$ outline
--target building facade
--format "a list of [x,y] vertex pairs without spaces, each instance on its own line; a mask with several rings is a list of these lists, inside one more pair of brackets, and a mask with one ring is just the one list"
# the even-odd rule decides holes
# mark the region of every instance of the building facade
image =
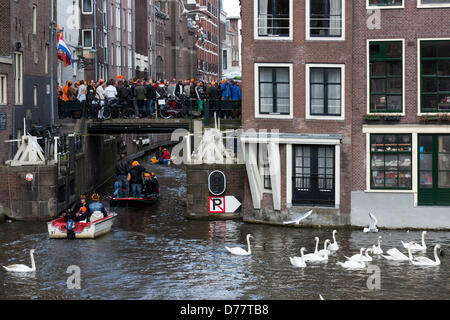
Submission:
[[[33,125],[47,126],[52,124],[57,116],[56,105],[56,94],[52,97],[50,90],[51,79],[56,79],[56,74],[50,75],[50,1],[37,0],[32,2],[9,0],[1,2],[0,7],[1,22],[0,47],[0,163],[13,158],[16,151],[16,143],[9,143],[4,140],[19,138],[23,134],[24,122],[29,130]],[[56,1],[54,4],[53,16],[56,17],[57,11]],[[53,113],[51,107],[51,99],[53,99]],[[53,61],[56,66],[56,52]],[[53,84],[56,92],[56,81]]]
[[222,43],[222,62],[221,66],[222,70],[222,76],[225,78],[233,78],[237,76],[241,76],[241,69],[240,46],[240,36],[239,38],[240,30],[239,24],[240,22],[240,17],[236,17],[228,16],[227,19],[225,31],[225,39]]
[[306,223],[325,225],[344,225],[350,222],[352,158],[352,84],[351,77],[352,55],[352,1],[333,1],[311,0],[298,2],[291,0],[253,0],[242,2],[242,103],[243,149],[246,161],[247,175],[244,209],[244,220],[282,222],[292,214],[301,214],[314,207],[318,214],[312,214]]
[[352,138],[353,142],[352,225],[367,225],[367,214],[369,210],[377,217],[380,227],[450,228],[450,218],[448,214],[450,203],[450,103],[450,27],[442,22],[450,13],[450,0],[398,0],[394,2],[354,1],[353,38],[353,117]]

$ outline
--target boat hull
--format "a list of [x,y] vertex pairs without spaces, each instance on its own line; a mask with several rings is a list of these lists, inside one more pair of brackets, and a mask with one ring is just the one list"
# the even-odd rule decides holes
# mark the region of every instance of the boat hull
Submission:
[[[116,213],[110,213],[108,216],[95,221],[90,223],[78,222],[75,223],[75,239],[94,239],[103,235],[111,231],[114,220],[117,215]],[[65,229],[66,223],[66,218],[63,217],[52,221],[48,223],[48,232],[51,239],[60,239],[67,238],[67,230]]]
[[148,198],[112,198],[110,201],[110,207],[135,207],[148,206],[153,204],[158,200],[159,196],[159,194]]

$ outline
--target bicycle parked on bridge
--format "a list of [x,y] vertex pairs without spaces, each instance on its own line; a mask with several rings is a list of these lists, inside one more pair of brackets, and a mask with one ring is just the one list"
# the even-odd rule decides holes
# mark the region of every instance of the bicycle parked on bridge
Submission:
[[113,118],[135,118],[135,112],[134,108],[130,107],[128,101],[122,101],[119,99],[107,99],[101,100],[97,98],[93,100],[92,105],[96,111],[96,117],[100,119],[105,119],[105,120]]

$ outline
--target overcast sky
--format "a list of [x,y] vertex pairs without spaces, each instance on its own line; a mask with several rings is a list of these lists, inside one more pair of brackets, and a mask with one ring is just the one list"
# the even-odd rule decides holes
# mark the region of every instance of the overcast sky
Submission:
[[228,15],[235,16],[240,16],[240,13],[239,0],[223,0],[223,9]]

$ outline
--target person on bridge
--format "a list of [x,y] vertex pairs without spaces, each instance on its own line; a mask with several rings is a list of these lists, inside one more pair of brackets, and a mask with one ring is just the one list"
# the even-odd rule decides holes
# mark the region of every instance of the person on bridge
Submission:
[[[92,193],[91,199],[94,201],[90,203],[89,206],[90,215],[93,213],[97,211],[103,213],[103,217],[107,217],[108,214],[103,204],[103,203],[100,202],[100,196],[98,193],[94,193],[93,195]],[[89,219],[90,216],[88,218]]]
[[[122,198],[128,196],[129,192],[129,184],[127,178],[129,171],[129,167],[128,162],[127,162],[125,153],[121,153],[120,158],[121,158],[116,165],[116,175],[120,183],[120,185],[118,193],[120,198]],[[125,189],[125,191],[122,190]]]
[[135,111],[136,118],[145,117],[147,116],[146,105],[147,102],[146,99],[147,88],[143,85],[143,81],[141,79],[137,79],[135,88],[134,89],[134,95],[136,102],[136,107],[137,107]]
[[133,167],[130,170],[130,181],[132,194],[132,198],[142,198],[142,189],[143,173],[145,172],[145,168],[144,167],[140,165],[138,161],[134,161],[132,164]]

